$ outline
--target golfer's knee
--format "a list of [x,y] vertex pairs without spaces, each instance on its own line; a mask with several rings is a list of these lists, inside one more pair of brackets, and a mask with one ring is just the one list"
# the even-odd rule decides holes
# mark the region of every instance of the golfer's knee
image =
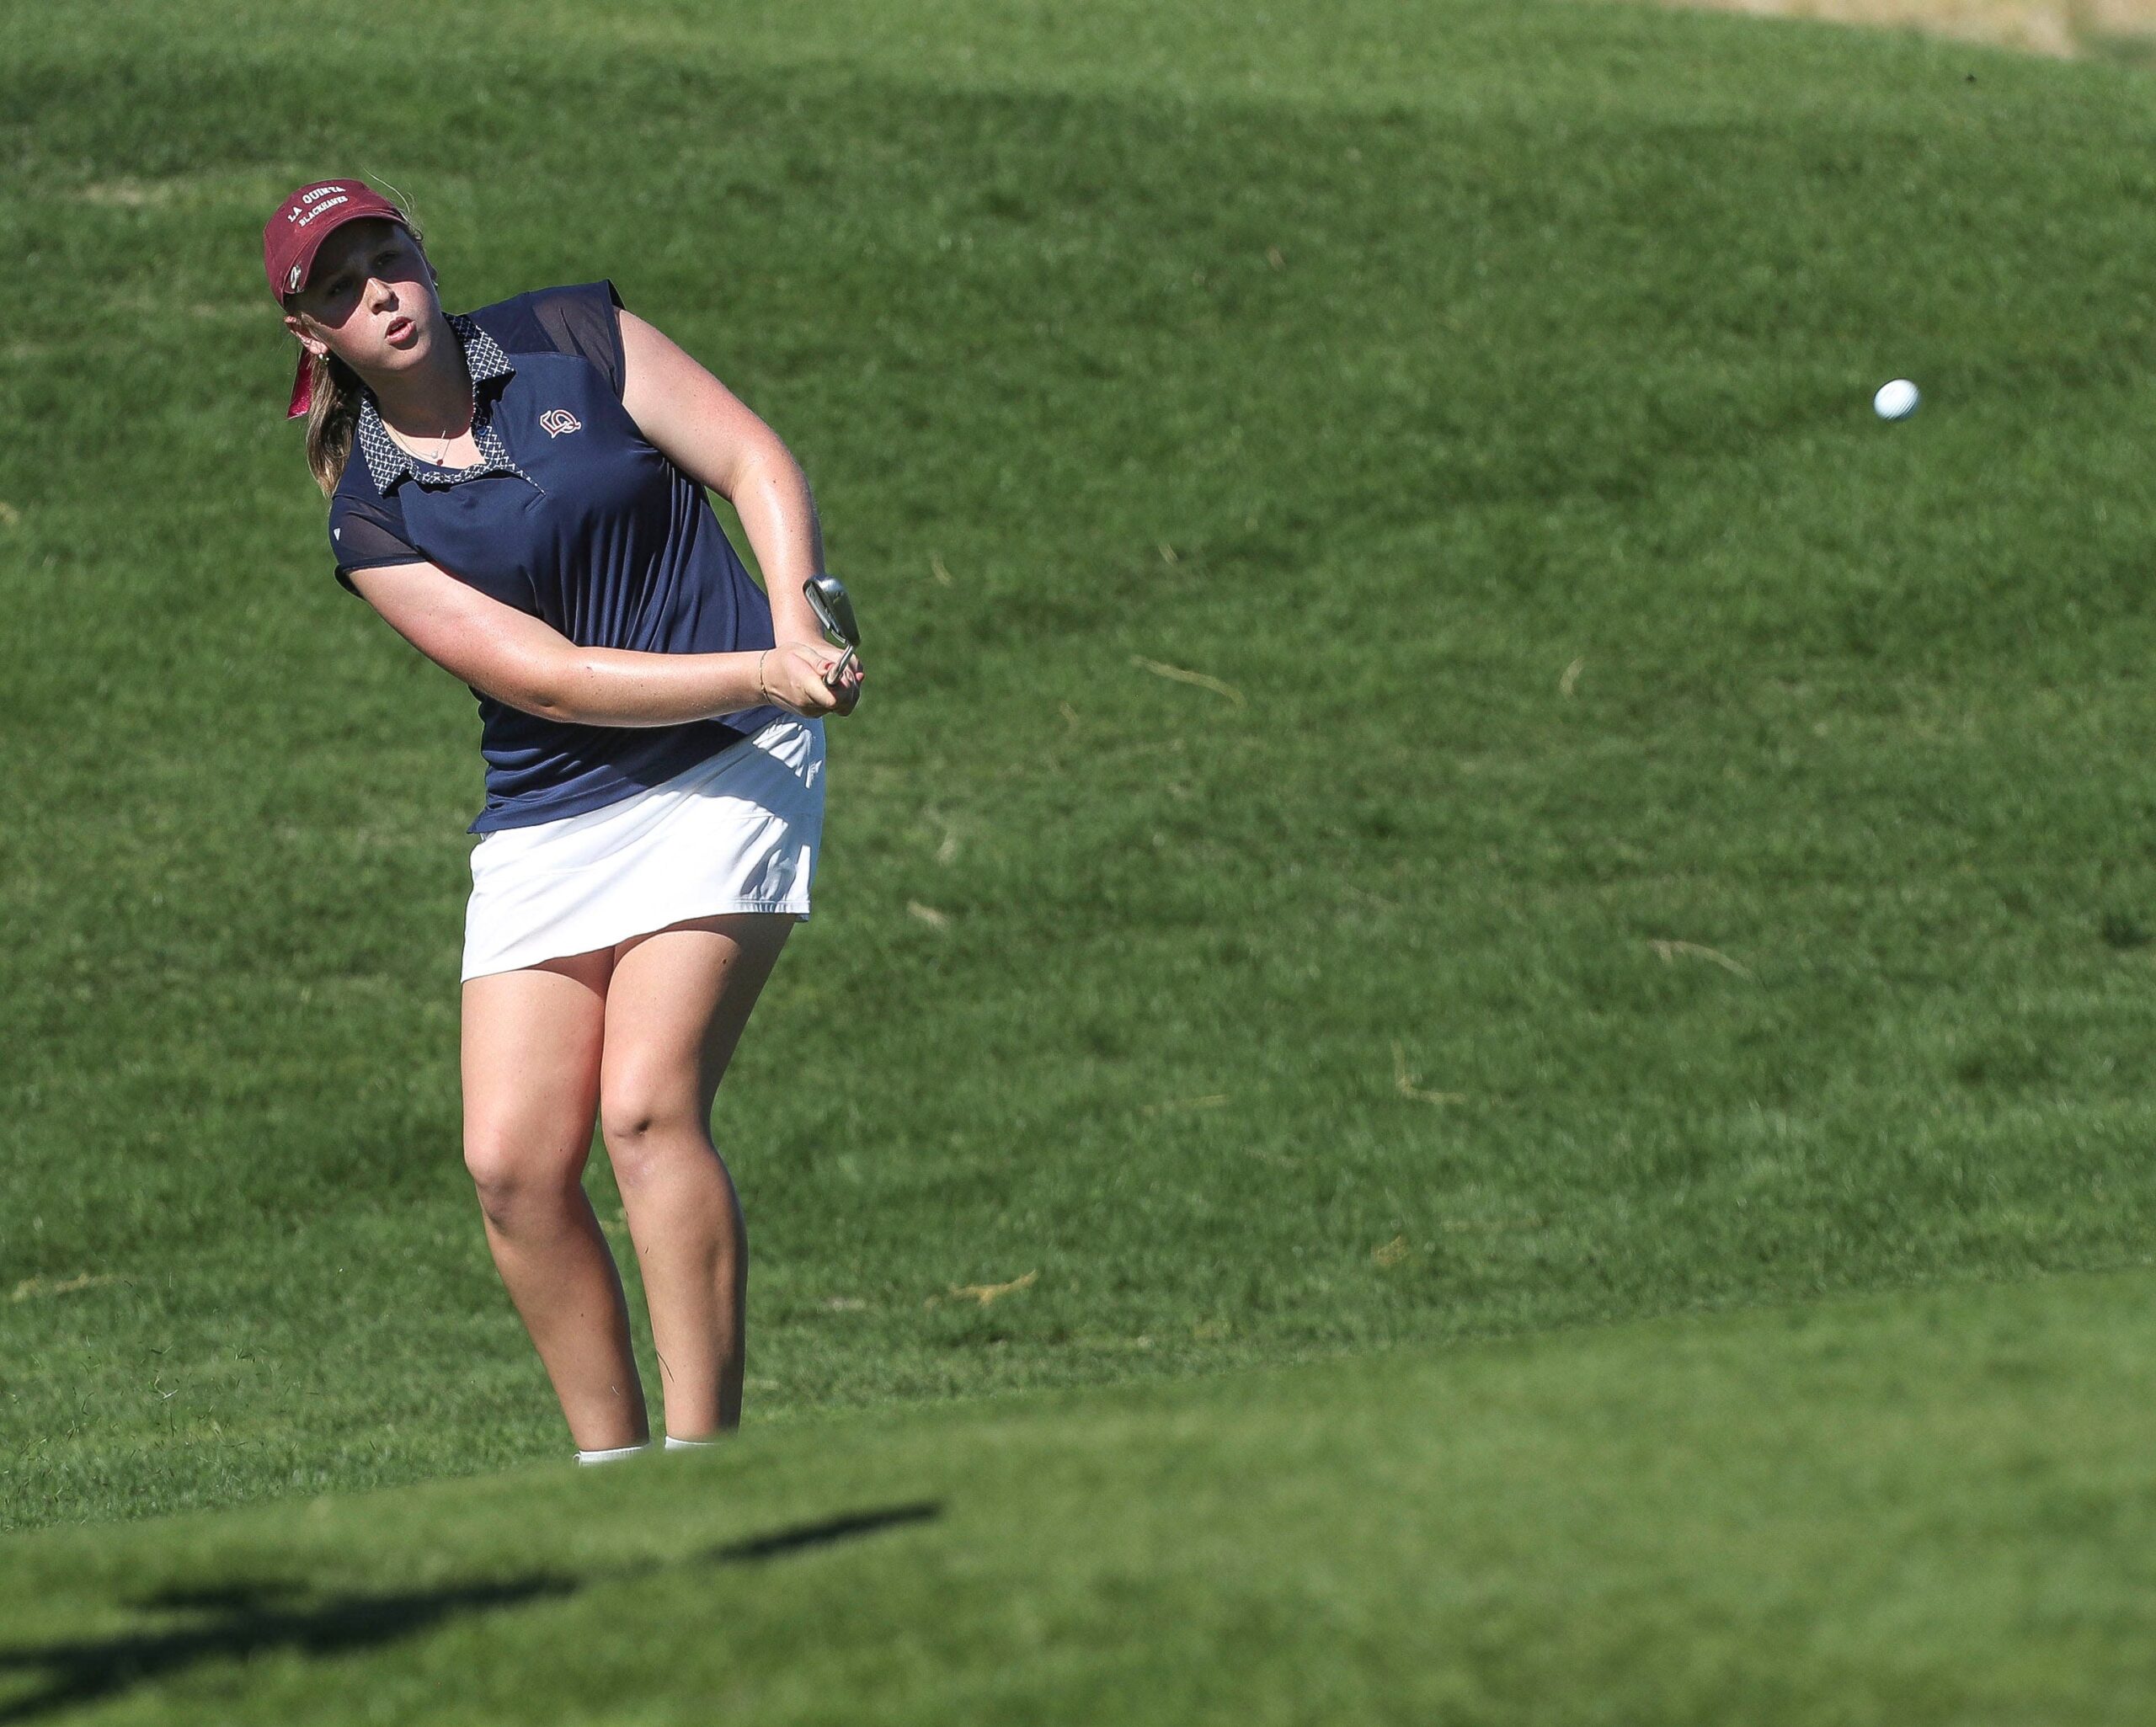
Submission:
[[618,1186],[632,1187],[659,1174],[683,1156],[710,1157],[707,1122],[699,1118],[693,1105],[653,1094],[639,1094],[601,1105],[601,1130]]
[[582,1159],[569,1156],[558,1148],[515,1140],[497,1131],[467,1135],[464,1159],[484,1213],[499,1228],[509,1228],[536,1211],[558,1209],[579,1185]]

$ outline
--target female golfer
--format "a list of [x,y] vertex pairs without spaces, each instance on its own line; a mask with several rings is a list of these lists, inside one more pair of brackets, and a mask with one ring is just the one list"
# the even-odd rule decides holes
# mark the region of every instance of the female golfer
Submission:
[[[264,270],[302,351],[290,413],[307,416],[307,459],[325,494],[336,578],[478,697],[486,777],[462,953],[463,1146],[494,1259],[553,1384],[581,1462],[605,1461],[649,1448],[649,1426],[617,1267],[580,1183],[595,1117],[611,1160],[645,1286],[662,1381],[668,1447],[710,1442],[739,1421],[747,1245],[734,1187],[708,1132],[717,1088],[792,924],[806,918],[824,809],[825,717],[853,711],[863,672],[825,642],[803,585],[821,566],[820,530],[807,481],[781,440],[708,371],[622,304],[609,282],[531,291],[462,315],[445,315],[417,226],[363,182],[343,179],[297,189],[264,227]],[[702,488],[733,501],[765,573],[768,594],[747,575]]]

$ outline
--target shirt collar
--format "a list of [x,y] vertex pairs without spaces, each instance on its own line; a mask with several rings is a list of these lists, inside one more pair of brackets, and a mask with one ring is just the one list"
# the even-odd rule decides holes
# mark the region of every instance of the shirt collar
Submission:
[[[467,314],[450,314],[446,318],[462,349],[472,384],[472,427],[482,459],[475,467],[453,471],[455,477],[470,477],[501,468],[517,472],[491,426],[491,405],[482,407],[478,387],[483,381],[514,375],[515,368],[498,342]],[[374,393],[362,384],[362,400],[356,430],[357,440],[377,490],[384,494],[401,478],[451,480],[452,476],[437,469],[423,477],[414,457],[392,440],[382,423]]]

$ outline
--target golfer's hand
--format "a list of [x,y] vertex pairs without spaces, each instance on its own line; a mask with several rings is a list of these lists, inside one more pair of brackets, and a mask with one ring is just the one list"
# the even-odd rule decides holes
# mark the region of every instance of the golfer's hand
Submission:
[[838,664],[845,652],[820,641],[781,642],[763,660],[764,682],[773,702],[803,717],[850,714],[857,703],[864,674],[857,651],[841,682],[835,686],[827,681],[831,669]]

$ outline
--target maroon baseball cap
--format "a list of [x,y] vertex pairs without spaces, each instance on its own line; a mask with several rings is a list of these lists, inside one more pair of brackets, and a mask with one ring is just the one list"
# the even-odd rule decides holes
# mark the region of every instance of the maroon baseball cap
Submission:
[[[409,227],[403,211],[357,179],[334,179],[310,184],[294,191],[270,217],[264,230],[264,262],[269,285],[281,308],[285,296],[305,288],[318,248],[328,234],[348,221],[367,218],[386,218]],[[302,352],[288,412],[288,418],[307,413],[311,404],[311,358]]]

